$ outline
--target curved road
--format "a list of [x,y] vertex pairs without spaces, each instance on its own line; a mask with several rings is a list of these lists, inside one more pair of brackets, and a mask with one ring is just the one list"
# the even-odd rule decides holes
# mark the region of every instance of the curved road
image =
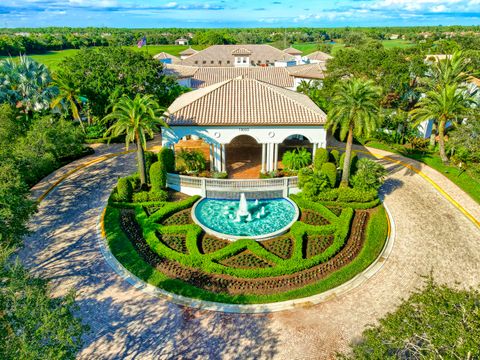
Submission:
[[[348,343],[357,340],[365,327],[395,308],[398,303],[412,291],[422,285],[422,276],[432,271],[437,279],[450,284],[458,282],[463,286],[474,286],[480,284],[480,229],[420,175],[402,166],[383,161],[391,172],[383,189],[385,200],[396,222],[396,238],[392,254],[380,271],[363,285],[338,298],[333,298],[321,304],[278,313],[259,315],[226,314],[185,308],[146,294],[132,287],[109,268],[99,251],[97,239],[97,223],[111,189],[118,178],[132,172],[135,167],[134,154],[127,154],[96,163],[71,174],[44,199],[31,223],[32,235],[27,238],[20,256],[36,274],[49,278],[54,295],[60,295],[75,286],[82,319],[92,328],[85,338],[84,347],[78,357],[84,359],[154,358],[169,359],[185,358],[222,359],[331,359],[336,352],[348,350]],[[444,177],[432,169],[396,155],[390,155],[420,168],[476,219],[480,219],[480,206]],[[59,170],[34,187],[34,195],[38,196],[63,175],[88,159],[82,159]],[[118,145],[99,147],[95,156],[121,151]],[[373,150],[385,156],[389,153]]]

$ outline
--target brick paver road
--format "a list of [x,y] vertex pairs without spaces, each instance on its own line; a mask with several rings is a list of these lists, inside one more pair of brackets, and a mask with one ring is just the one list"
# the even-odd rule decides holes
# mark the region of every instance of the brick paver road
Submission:
[[[391,172],[383,189],[385,201],[395,220],[397,235],[392,254],[380,272],[354,291],[316,306],[267,315],[235,315],[188,309],[148,295],[132,287],[115,274],[104,261],[98,247],[96,225],[110,191],[118,177],[134,171],[135,163],[133,153],[107,160],[74,173],[59,185],[42,203],[31,223],[32,235],[27,238],[21,256],[34,272],[50,279],[54,294],[61,295],[70,287],[78,288],[78,301],[82,318],[91,328],[79,357],[87,359],[157,358],[166,359],[228,359],[331,359],[337,351],[346,351],[350,342],[357,340],[365,327],[395,308],[399,301],[422,284],[422,276],[432,271],[437,279],[452,284],[459,281],[460,286],[471,286],[480,284],[480,230],[419,175],[401,166],[385,163]],[[429,175],[475,216],[480,217],[480,207],[442,176],[430,169],[424,168]],[[38,185],[37,193],[46,188],[45,184],[75,165],[69,166]],[[118,151],[118,147],[113,147],[102,152]]]

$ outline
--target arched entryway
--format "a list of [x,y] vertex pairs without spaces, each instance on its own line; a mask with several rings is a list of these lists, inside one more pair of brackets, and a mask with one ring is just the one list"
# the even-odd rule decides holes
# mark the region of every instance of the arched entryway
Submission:
[[201,153],[205,159],[207,165],[206,169],[210,169],[211,166],[210,161],[210,145],[203,139],[197,135],[184,135],[174,146],[174,150],[176,154],[183,150],[192,151],[197,151]]
[[257,142],[254,138],[248,135],[241,135],[234,138],[230,143],[226,145],[226,155],[227,171],[230,178],[240,178],[245,179],[254,178],[258,178],[261,170],[262,149],[262,145]]
[[289,136],[279,145],[278,150],[279,167],[283,169],[283,165],[281,162],[284,152],[291,151],[297,148],[306,148],[312,155],[314,147],[312,143],[310,142],[308,138],[303,135],[298,134],[294,134]]

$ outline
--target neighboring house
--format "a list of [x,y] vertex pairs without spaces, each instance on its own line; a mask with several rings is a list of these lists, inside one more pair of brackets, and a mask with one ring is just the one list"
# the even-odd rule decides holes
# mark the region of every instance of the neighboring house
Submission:
[[306,62],[313,63],[317,63],[324,64],[329,60],[333,58],[332,56],[324,52],[320,51],[316,51],[304,57],[304,60],[306,60]]
[[396,40],[400,38],[400,35],[398,34],[391,34],[389,38],[391,40]]
[[183,60],[184,60],[198,53],[198,51],[193,49],[194,48],[189,47],[189,48],[185,50],[180,53],[180,59]]
[[211,171],[226,172],[242,155],[250,166],[258,166],[258,171],[267,172],[276,170],[283,150],[291,142],[300,139],[308,143],[313,156],[319,147],[326,148],[325,113],[306,95],[261,81],[243,76],[220,82],[182,95],[175,100],[168,110],[166,122],[170,127],[162,129],[162,145],[172,148],[183,139],[192,138],[199,138],[208,143]]
[[173,55],[169,54],[165,52],[162,52],[154,56],[154,60],[155,59],[165,64],[175,64],[180,62],[181,61],[180,58],[177,57]]
[[286,61],[294,61],[290,64],[294,65],[296,61],[295,57],[284,52],[269,45],[214,45],[195,53],[185,54],[181,53],[182,65],[202,67],[239,67],[268,66],[274,66],[277,61],[281,62]]
[[185,38],[180,38],[176,40],[175,39],[175,44],[178,45],[187,45],[189,44],[189,40]]
[[292,47],[290,47],[282,51],[285,53],[293,57],[294,57],[297,66],[298,65],[303,64],[302,56],[303,52],[299,50]]
[[308,81],[315,80],[322,80],[325,75],[325,66],[321,64],[313,64],[285,67],[194,67],[175,64],[165,66],[165,73],[177,77],[179,84],[194,89],[203,88],[223,81],[241,76],[248,78],[255,79],[270,84],[288,89],[295,90],[302,80]]

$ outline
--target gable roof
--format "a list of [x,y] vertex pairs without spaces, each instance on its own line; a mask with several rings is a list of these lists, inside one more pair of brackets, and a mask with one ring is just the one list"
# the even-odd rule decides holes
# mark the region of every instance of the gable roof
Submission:
[[269,45],[213,45],[183,60],[182,61],[182,65],[195,66],[215,67],[220,66],[234,67],[235,54],[232,52],[243,51],[249,51],[250,61],[256,64],[272,64],[278,60],[294,60],[294,57],[280,50]]
[[299,50],[292,47],[289,47],[289,48],[282,50],[286,53],[290,55],[299,55],[303,54],[303,52]]
[[320,80],[325,78],[326,65],[320,63],[314,63],[310,64],[300,65],[289,67],[285,67],[292,77],[293,76],[299,78],[316,79]]
[[244,48],[236,48],[238,49],[234,49],[231,53],[233,55],[250,55],[253,53],[249,50]]
[[198,51],[190,47],[189,48],[181,52],[180,53],[181,56],[190,56],[195,54],[199,52]]
[[308,59],[313,60],[324,62],[325,62],[328,60],[333,58],[333,56],[321,51],[316,51],[306,56]]
[[176,63],[180,62],[180,59],[177,57],[173,55],[169,54],[165,52],[161,52],[157,54],[152,58],[159,60],[172,59],[172,63]]
[[263,82],[241,76],[237,78],[228,80],[197,90],[184,94],[177,98],[169,108],[167,123],[172,126],[252,126],[275,125],[285,126],[292,125],[323,125],[326,121],[326,115],[308,96]]

